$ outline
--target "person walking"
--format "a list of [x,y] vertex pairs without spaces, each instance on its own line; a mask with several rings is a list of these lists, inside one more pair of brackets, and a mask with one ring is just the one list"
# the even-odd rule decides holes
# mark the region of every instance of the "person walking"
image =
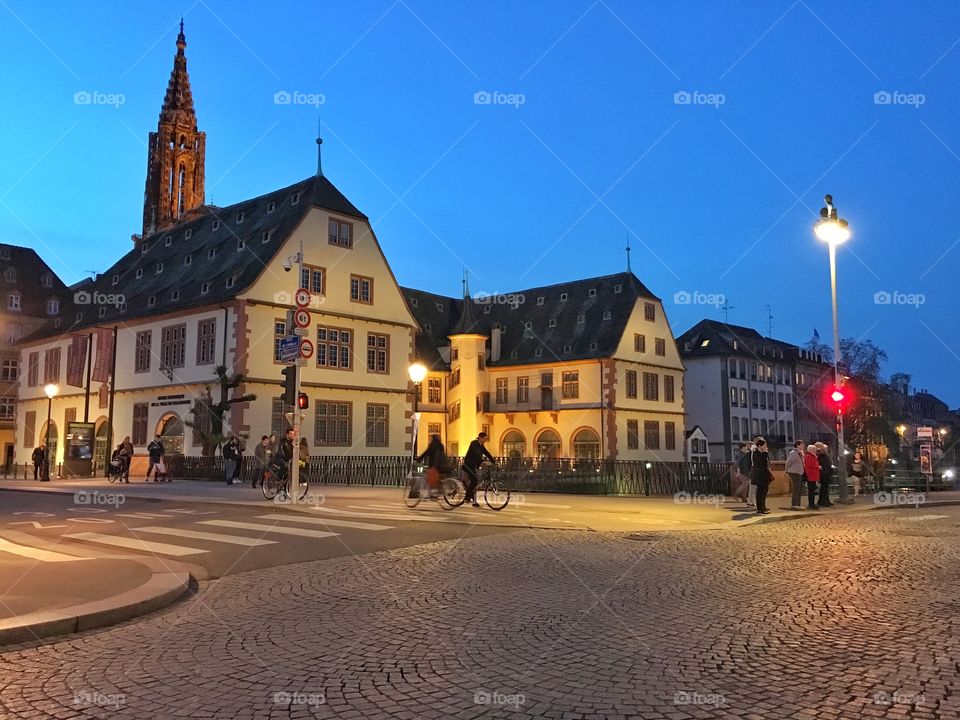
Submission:
[[134,456],[134,448],[129,435],[125,436],[121,444],[123,452],[126,457],[126,463],[125,468],[124,479],[128,484],[129,482],[130,467]]
[[771,513],[766,506],[766,499],[771,479],[768,449],[765,439],[761,437],[757,437],[754,442],[754,448],[751,453],[751,483],[756,486],[756,514],[763,515]]
[[856,451],[848,467],[848,475],[854,487],[854,496],[859,495],[865,486],[865,479],[869,471],[867,465],[863,460],[861,452]]
[[740,455],[734,468],[734,472],[733,491],[732,496],[748,505],[752,505],[751,497],[754,493],[751,492],[752,487],[750,479],[750,457],[749,452],[750,448],[748,443],[742,443],[739,449]]
[[819,507],[823,508],[834,507],[829,497],[830,489],[830,485],[833,475],[833,469],[828,447],[823,442],[817,442],[818,459],[820,467],[820,485],[818,503]]
[[747,479],[748,491],[746,504],[752,507],[756,505],[756,495],[757,487],[753,481],[752,470],[752,454],[756,447],[753,443],[743,443],[741,446],[741,456],[738,465],[738,471]]
[[798,440],[794,444],[793,448],[788,455],[785,464],[785,471],[790,479],[792,496],[791,505],[791,510],[801,510],[802,508],[800,501],[803,484],[804,464],[804,446],[803,442]]
[[820,479],[820,466],[817,452],[817,448],[813,443],[807,446],[806,451],[803,457],[804,471],[806,479],[808,494],[808,510],[814,510],[819,509],[817,503],[817,486]]
[[470,444],[464,457],[462,467],[468,478],[465,496],[465,502],[469,501],[473,507],[481,507],[476,498],[476,490],[479,480],[477,473],[485,458],[495,464],[494,458],[484,446],[488,435],[482,431]]
[[273,454],[270,444],[270,437],[267,435],[263,435],[259,444],[255,447],[254,454],[254,462],[256,471],[252,479],[252,487],[256,488],[263,485],[263,475],[269,464],[272,458]]
[[239,444],[235,436],[231,436],[223,446],[221,450],[224,461],[224,477],[227,485],[232,485],[238,482],[235,478],[236,467],[239,461]]
[[[148,444],[147,449],[149,459],[148,470],[144,482],[148,482],[157,464],[161,461],[165,454],[165,449],[159,434],[157,434],[152,442]],[[158,480],[154,472],[154,482]]]
[[31,459],[34,466],[34,480],[37,481],[41,479],[44,475],[44,464],[46,457],[46,445],[42,443],[34,449],[31,456]]
[[233,435],[235,453],[235,463],[232,478],[232,484],[240,484],[243,482],[240,478],[242,471],[244,460],[245,445],[241,439]]

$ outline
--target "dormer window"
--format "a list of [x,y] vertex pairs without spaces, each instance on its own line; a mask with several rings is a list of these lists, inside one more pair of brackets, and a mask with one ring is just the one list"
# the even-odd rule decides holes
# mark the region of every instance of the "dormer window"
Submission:
[[171,294],[171,300],[174,301],[178,301],[180,298],[180,290],[173,290]]
[[534,353],[535,357],[541,357],[542,355],[542,348],[536,348]]
[[442,303],[437,302],[436,305],[437,310],[441,312],[445,311],[444,310],[444,307]]
[[18,291],[13,291],[8,294],[7,299],[7,310],[14,311],[21,311],[21,295]]
[[12,267],[8,267],[4,272],[4,280],[8,282],[15,283],[16,281],[16,270]]
[[83,312],[81,311],[76,313],[76,317],[75,322],[78,323],[82,322],[83,318]]
[[59,314],[59,299],[55,298],[51,298],[46,301],[46,310],[47,314],[52,316]]
[[614,294],[621,294],[622,292],[622,285],[617,283],[614,287]]
[[172,244],[172,237],[167,235],[164,239],[164,243],[165,247],[170,247]]
[[556,320],[554,319],[550,319],[548,323],[548,327],[551,328],[557,327],[556,326]]
[[119,282],[119,276],[120,275],[116,274],[112,277],[112,282],[110,283],[114,286],[116,286]]
[[141,279],[143,274],[143,270],[142,268],[138,268],[135,273],[135,279]]
[[145,254],[148,252],[149,248],[149,244],[148,242],[144,242],[141,246],[141,254]]
[[52,287],[52,277],[49,273],[45,273],[41,278],[41,285],[44,287]]
[[267,205],[267,213],[271,213],[275,211],[276,205],[275,201],[270,201]]
[[595,297],[596,295],[596,289],[592,288],[588,291],[588,297]]
[[212,259],[215,257],[216,253],[216,249],[211,247],[208,251],[208,259]]
[[608,310],[603,312],[603,319],[604,321],[611,320],[612,316],[612,312]]
[[233,288],[235,284],[236,278],[235,276],[231,276],[226,279],[226,287],[229,288]]
[[204,282],[201,286],[200,291],[201,295],[206,295],[209,291],[210,286],[208,282]]
[[184,257],[184,266],[188,266],[192,264],[192,256],[193,255],[189,254]]
[[121,313],[125,313],[127,309],[127,303],[124,301],[117,306],[118,311]]
[[105,306],[101,306],[98,310],[98,317],[102,319],[105,316],[106,312],[106,308]]
[[54,321],[54,327],[56,328],[60,328],[62,324],[62,322],[61,318],[57,317]]
[[187,240],[191,239],[192,235],[192,229],[186,229],[185,232],[184,239]]
[[570,353],[572,349],[571,345],[568,344],[563,346],[563,352],[566,353]]
[[272,234],[271,231],[267,230],[268,231],[264,231],[262,235],[261,242],[265,244],[269,242]]
[[518,352],[515,350],[511,352],[510,357],[512,359],[517,359],[518,356]]
[[560,301],[562,302],[566,302],[568,298],[568,293],[565,292],[560,294]]
[[162,262],[158,262],[156,268],[156,274],[158,274],[162,273],[164,267]]
[[415,298],[410,298],[410,305],[413,307],[418,307],[418,300]]
[[598,348],[598,343],[593,341],[590,345],[590,351],[596,351]]
[[580,324],[585,323],[585,315],[581,314],[577,316],[577,323]]
[[239,224],[243,222],[245,215],[246,214],[242,211],[241,211],[237,213],[236,218],[236,223]]
[[490,305],[486,305],[484,308],[484,314],[490,314],[492,310],[492,306]]
[[245,242],[243,239],[239,239],[237,243],[237,251],[241,251],[245,249]]
[[524,325],[525,330],[531,330],[532,328],[532,322],[525,322]]
[[152,295],[148,297],[148,301],[147,303],[148,307],[154,307],[156,303],[156,297]]
[[5,245],[0,247],[0,259],[5,260],[10,260],[10,247]]
[[432,326],[429,322],[424,325],[424,329],[429,332],[430,331],[432,330]]
[[295,205],[299,203],[300,198],[300,194],[301,193],[298,192],[294,193],[291,199],[291,205]]
[[545,301],[545,297],[540,295],[537,299],[537,306],[543,306]]
[[219,219],[213,221],[212,226],[212,230],[215,231],[219,229],[221,224]]

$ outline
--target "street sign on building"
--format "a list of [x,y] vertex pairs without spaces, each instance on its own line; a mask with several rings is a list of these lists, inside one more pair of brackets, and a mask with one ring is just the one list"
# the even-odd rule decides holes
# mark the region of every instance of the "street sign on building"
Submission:
[[304,360],[311,358],[314,352],[314,347],[312,341],[306,338],[302,338],[300,341],[299,353],[301,358],[306,359]]
[[299,309],[294,312],[294,323],[297,328],[307,328],[310,324],[311,319],[310,312],[302,308]]
[[279,361],[285,363],[292,363],[296,361],[300,352],[300,338],[296,336],[291,336],[287,337],[283,337],[279,339]]
[[295,301],[298,308],[301,309],[307,308],[311,302],[311,294],[308,290],[301,288],[297,290],[295,297]]

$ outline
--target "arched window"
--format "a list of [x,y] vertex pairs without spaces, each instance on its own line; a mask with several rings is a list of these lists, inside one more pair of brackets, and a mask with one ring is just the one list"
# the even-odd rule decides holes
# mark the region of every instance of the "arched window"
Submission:
[[525,439],[522,433],[514,429],[510,429],[503,437],[501,444],[501,456],[509,458],[522,458],[526,450]]
[[587,428],[579,430],[574,436],[572,442],[574,457],[586,459],[598,459],[600,455],[600,446],[599,435],[592,429]]
[[184,446],[184,427],[182,422],[177,415],[172,414],[164,417],[158,425],[159,429],[158,433],[164,446],[164,450],[167,455],[183,454]]
[[560,437],[553,429],[546,429],[540,433],[536,440],[536,454],[539,459],[555,459],[560,457],[561,441]]
[[178,217],[184,215],[184,205],[185,201],[184,194],[185,172],[184,166],[181,163],[179,170],[177,184],[177,205],[178,209],[177,211]]

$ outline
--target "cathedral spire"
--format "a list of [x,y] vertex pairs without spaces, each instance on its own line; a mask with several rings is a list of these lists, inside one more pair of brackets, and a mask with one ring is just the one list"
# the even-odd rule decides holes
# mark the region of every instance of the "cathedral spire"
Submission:
[[205,133],[198,130],[185,54],[186,42],[181,18],[173,66],[159,116],[157,132],[150,132],[148,150],[148,166],[144,199],[143,228],[144,237],[169,225],[204,203]]

